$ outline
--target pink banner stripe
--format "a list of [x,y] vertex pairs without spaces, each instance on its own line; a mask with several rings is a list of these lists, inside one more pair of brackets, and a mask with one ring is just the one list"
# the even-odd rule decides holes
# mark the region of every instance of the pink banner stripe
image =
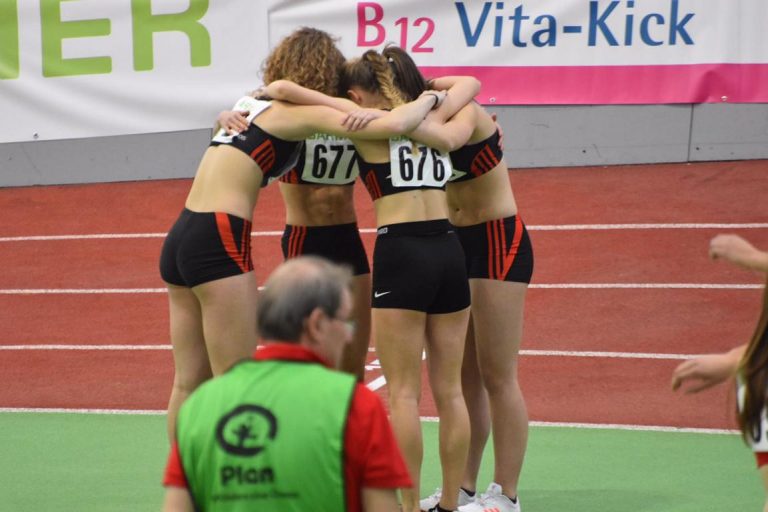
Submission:
[[424,66],[420,67],[425,76],[472,75],[482,81],[483,86],[478,99],[483,104],[519,105],[562,104],[657,104],[680,103],[768,103],[768,64],[700,64],[696,65],[600,66],[512,67],[470,67]]

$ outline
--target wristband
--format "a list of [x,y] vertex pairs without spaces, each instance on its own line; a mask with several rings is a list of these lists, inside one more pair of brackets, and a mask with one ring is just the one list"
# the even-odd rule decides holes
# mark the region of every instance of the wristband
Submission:
[[424,92],[423,91],[422,96],[426,96],[427,95],[432,96],[435,98],[435,102],[433,106],[431,108],[432,110],[438,107],[439,102],[440,104],[440,100],[439,95],[433,92]]

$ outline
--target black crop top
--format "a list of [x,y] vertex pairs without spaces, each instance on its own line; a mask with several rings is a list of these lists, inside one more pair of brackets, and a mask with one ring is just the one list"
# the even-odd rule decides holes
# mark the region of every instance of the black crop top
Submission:
[[465,181],[478,177],[490,171],[497,166],[503,157],[503,152],[500,146],[500,134],[497,129],[491,136],[484,140],[474,144],[468,144],[454,151],[450,152],[450,158],[453,168],[453,173],[449,181],[453,183]]
[[422,145],[417,146],[418,152],[414,152],[414,144],[408,138],[390,139],[390,162],[380,163],[369,163],[360,158],[360,176],[373,200],[385,196],[413,190],[444,190],[446,183],[451,176],[452,170],[449,157],[436,150]]
[[219,130],[210,143],[211,146],[228,145],[237,148],[250,156],[259,166],[263,174],[262,188],[267,185],[293,168],[304,148],[304,141],[286,141],[270,134],[250,121],[269,107],[271,103],[244,96],[235,105],[232,110],[246,110],[250,112],[248,119],[251,123],[245,131],[237,134],[227,135],[223,130]]

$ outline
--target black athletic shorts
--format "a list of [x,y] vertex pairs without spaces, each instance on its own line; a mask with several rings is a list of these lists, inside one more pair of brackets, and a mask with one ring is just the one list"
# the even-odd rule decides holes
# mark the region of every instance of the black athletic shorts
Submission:
[[447,220],[399,223],[378,228],[373,259],[373,284],[372,307],[415,310],[433,314],[453,313],[470,306],[470,294],[462,249],[458,238]]
[[370,267],[367,255],[356,223],[325,226],[300,226],[286,225],[281,241],[281,245],[284,258],[287,259],[301,255],[314,255],[324,257],[336,263],[348,265],[352,270],[354,275],[370,274]]
[[251,255],[251,222],[233,215],[219,212],[197,213],[185,208],[167,235],[160,255],[160,274],[164,281],[174,285],[192,287],[211,281],[249,272],[253,270]]
[[534,258],[532,246],[526,227],[518,215],[494,220],[470,226],[456,228],[466,259],[466,270],[469,278],[489,279],[504,281],[530,283],[534,265]]

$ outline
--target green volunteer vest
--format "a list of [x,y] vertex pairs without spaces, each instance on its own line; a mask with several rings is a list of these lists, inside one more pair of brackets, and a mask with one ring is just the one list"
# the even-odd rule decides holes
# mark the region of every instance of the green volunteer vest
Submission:
[[272,512],[341,512],[347,510],[344,473],[344,432],[355,383],[354,376],[333,371],[314,363],[269,360],[241,362],[223,375],[205,383],[184,402],[177,419],[177,439],[182,463],[197,510],[231,512],[247,511]]

